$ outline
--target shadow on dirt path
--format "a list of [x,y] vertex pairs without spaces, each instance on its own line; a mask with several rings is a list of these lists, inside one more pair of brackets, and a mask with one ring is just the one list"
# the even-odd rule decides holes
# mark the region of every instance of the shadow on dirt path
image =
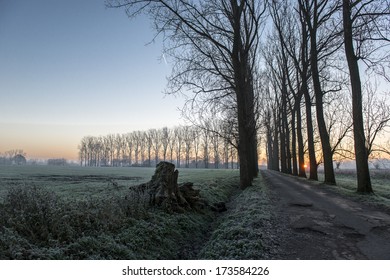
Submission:
[[277,238],[278,250],[281,259],[390,259],[390,215],[372,207],[354,201],[333,192],[322,185],[315,185],[297,178],[284,175],[278,172],[263,170],[262,175],[269,186],[272,201],[275,208],[275,220],[273,225],[279,234]]

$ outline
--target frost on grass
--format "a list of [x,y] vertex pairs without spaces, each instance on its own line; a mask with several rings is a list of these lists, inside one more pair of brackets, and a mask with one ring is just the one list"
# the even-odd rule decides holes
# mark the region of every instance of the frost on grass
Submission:
[[[35,187],[33,180],[29,185],[11,186],[0,202],[0,259],[195,259],[205,239],[209,234],[209,226],[213,220],[214,214],[209,211],[200,212],[194,211],[170,214],[157,208],[148,207],[145,197],[137,193],[128,193],[126,198],[123,191],[110,188],[110,192],[101,192],[97,183],[94,195],[76,192],[83,187],[74,187],[62,188],[61,192],[57,192],[58,186]],[[210,202],[226,199],[238,181],[237,172],[216,171],[212,172],[197,172],[185,171],[196,184],[201,188],[205,198]],[[209,186],[210,179],[216,183]],[[188,175],[183,177],[188,180]]]
[[[55,194],[46,188],[33,186],[24,186],[11,189],[0,206],[1,213],[0,220],[0,259],[84,259],[97,258],[110,259],[127,258],[129,254],[124,254],[120,244],[116,245],[115,236],[125,228],[133,226],[136,221],[147,217],[136,208],[130,202],[118,196],[95,198],[87,198],[76,201],[69,201]],[[82,251],[75,249],[83,247]]]
[[213,233],[210,239],[200,252],[199,259],[261,259],[268,258],[267,253],[267,249],[264,243],[264,235],[267,234],[266,229],[270,222],[271,216],[268,196],[266,190],[257,184],[246,189],[237,196],[234,200],[229,203],[229,211],[221,217],[220,221]]

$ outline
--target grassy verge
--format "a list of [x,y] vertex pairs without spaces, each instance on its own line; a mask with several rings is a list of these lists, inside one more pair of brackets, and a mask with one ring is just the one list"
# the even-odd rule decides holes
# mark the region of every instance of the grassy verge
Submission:
[[370,170],[372,187],[374,192],[373,194],[363,194],[357,193],[357,178],[355,170],[335,170],[336,181],[337,185],[332,185],[324,184],[324,174],[321,169],[318,173],[318,181],[310,180],[292,175],[284,174],[286,176],[290,176],[296,180],[312,184],[314,186],[330,189],[339,194],[347,197],[353,200],[386,210],[386,211],[390,211],[390,170]]
[[[331,189],[341,194],[349,197],[357,201],[365,203],[371,205],[383,208],[390,211],[390,170],[372,170],[370,171],[372,186],[375,194],[360,194],[356,192],[357,186],[357,182],[356,171],[352,170],[336,170],[336,180],[337,184],[336,186],[326,185],[326,187]],[[323,173],[319,173],[319,180],[322,181],[323,179]]]
[[253,186],[247,188],[243,191],[238,193],[228,205],[228,211],[222,215],[214,226],[214,230],[209,240],[202,249],[199,255],[199,259],[260,259],[269,258],[267,245],[265,241],[270,226],[271,214],[271,205],[270,207],[268,192],[261,176],[254,182]]
[[[106,178],[101,182],[95,177],[90,176],[95,170],[77,170],[70,174],[69,170],[55,169],[50,171],[46,170],[42,173],[26,171],[17,173],[19,181],[6,172],[7,179],[0,183],[9,182],[13,184],[3,185],[7,189],[2,193],[3,198],[0,205],[0,259],[188,259],[197,258],[198,252],[209,235],[211,225],[215,218],[215,214],[207,209],[203,213],[193,212],[171,214],[155,209],[150,209],[140,200],[123,196],[129,189],[123,184],[127,182],[121,174],[105,175],[111,180],[113,175],[122,185],[118,189],[108,185]],[[237,189],[238,181],[238,172],[229,170],[180,170],[179,181],[192,181],[201,191],[201,195],[210,203],[228,200]],[[154,170],[144,170],[145,174]],[[105,169],[101,172],[109,172],[110,169]],[[91,175],[103,175],[100,173]]]

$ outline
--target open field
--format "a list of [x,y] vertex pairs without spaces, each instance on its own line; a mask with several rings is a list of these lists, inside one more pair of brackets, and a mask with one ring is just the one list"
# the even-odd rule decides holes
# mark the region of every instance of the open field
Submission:
[[[270,259],[277,258],[277,251],[274,242],[278,232],[280,218],[275,217],[269,188],[261,176],[255,180],[254,185],[242,191],[238,190],[239,174],[237,170],[179,169],[179,182],[193,182],[203,198],[210,204],[224,201],[229,211],[221,213],[214,212],[207,208],[202,211],[170,214],[158,209],[149,207],[145,196],[133,193],[129,190],[129,186],[140,184],[149,180],[154,172],[154,168],[95,168],[32,166],[1,166],[0,171],[0,251],[0,259]],[[356,184],[356,174],[350,171],[336,172],[339,186],[328,186],[318,182],[311,183],[322,188],[331,188],[335,191],[356,200],[390,209],[390,188],[389,171],[377,171],[372,173],[375,195],[359,195],[355,194]]]
[[[129,186],[140,184],[149,180],[153,174],[155,168],[144,168],[140,167],[120,168],[72,167],[38,166],[0,166],[0,199],[3,198],[9,189],[16,186],[37,186],[44,187],[58,195],[74,200],[84,199],[87,197],[99,197],[116,194],[126,194],[128,190]],[[179,183],[187,181],[195,182],[199,186],[215,184],[215,181],[225,177],[227,179],[233,177],[238,176],[238,170],[214,170],[194,169],[179,169]]]
[[[169,214],[159,210],[148,208],[145,198],[132,195],[128,186],[139,184],[149,180],[155,169],[150,168],[89,168],[33,166],[14,166],[0,168],[0,210],[3,214],[0,218],[0,259],[189,259],[196,258],[205,241],[209,239],[211,228],[218,214],[206,209],[202,212],[192,212]],[[196,188],[201,189],[201,196],[211,203],[222,201],[227,202],[238,190],[238,170],[185,170],[181,169],[178,182],[194,181]]]
[[5,193],[12,187],[19,186],[37,186],[44,187],[59,195],[73,199],[82,199],[88,196],[99,196],[108,194],[113,192],[113,182],[117,182],[118,186],[114,192],[121,192],[127,190],[129,185],[136,184],[143,181],[147,181],[153,173],[153,169],[141,168],[95,168],[40,166],[36,166],[2,166],[0,169],[0,198],[4,198]]

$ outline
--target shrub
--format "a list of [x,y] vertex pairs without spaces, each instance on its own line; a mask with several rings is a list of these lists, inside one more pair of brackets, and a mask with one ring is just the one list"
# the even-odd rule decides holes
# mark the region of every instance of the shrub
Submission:
[[74,259],[89,259],[93,260],[102,259],[129,259],[131,256],[128,249],[125,245],[117,243],[113,237],[104,234],[96,237],[88,236],[83,236],[78,239],[67,246],[65,250],[67,258]]
[[33,240],[46,241],[50,238],[64,240],[66,236],[109,231],[114,231],[120,227],[122,223],[127,222],[129,218],[134,218],[138,219],[147,217],[147,209],[131,199],[116,196],[96,198],[89,197],[78,201],[69,201],[59,197],[47,189],[34,186],[35,187],[19,187],[11,189],[6,197],[4,202],[1,206],[4,212],[0,221],[15,230],[20,234]]
[[12,229],[5,227],[0,227],[0,259],[27,259],[29,254],[28,253],[28,248],[31,248],[31,246],[27,240],[19,235],[19,234]]
[[3,214],[2,223],[7,227],[11,228],[21,236],[31,241],[42,242],[47,242],[52,236],[57,234],[53,230],[58,222],[58,215],[63,203],[59,199],[54,193],[48,191],[34,186],[35,187],[19,187],[10,189],[3,205]]

